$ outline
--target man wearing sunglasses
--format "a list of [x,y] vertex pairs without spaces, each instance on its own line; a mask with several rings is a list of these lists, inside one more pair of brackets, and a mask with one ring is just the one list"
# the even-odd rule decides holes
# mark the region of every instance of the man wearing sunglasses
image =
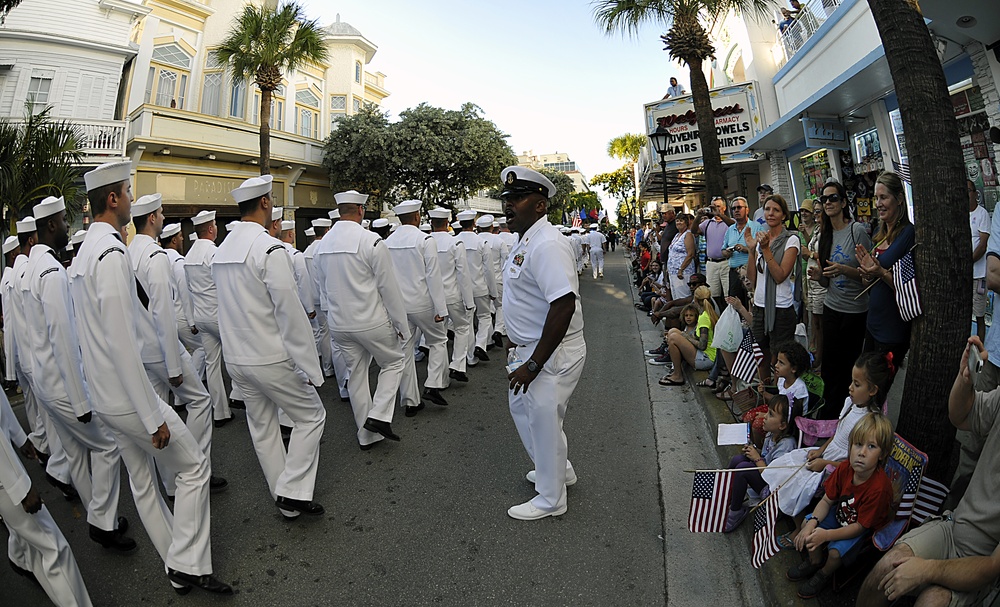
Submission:
[[753,237],[763,229],[762,225],[754,221],[749,221],[749,207],[746,197],[736,197],[733,201],[731,206],[734,223],[728,226],[724,239],[722,255],[728,260],[729,271],[728,280],[723,283],[725,296],[734,295],[747,307],[748,297],[744,282],[748,257],[748,252],[743,235],[746,229],[750,229]]

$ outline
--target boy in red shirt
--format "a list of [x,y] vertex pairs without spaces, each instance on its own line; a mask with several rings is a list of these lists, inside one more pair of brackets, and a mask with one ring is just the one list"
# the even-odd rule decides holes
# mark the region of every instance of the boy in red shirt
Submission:
[[[813,598],[824,588],[842,561],[842,557],[868,536],[870,532],[888,522],[893,495],[892,486],[884,470],[894,436],[891,423],[883,414],[871,413],[860,420],[854,427],[850,435],[851,448],[848,460],[841,462],[825,484],[825,495],[811,514],[806,515],[802,530],[795,539],[795,545],[798,550],[808,549],[808,559],[787,571],[788,580],[803,582],[798,586],[798,596],[804,599]],[[823,547],[828,550],[825,565],[823,561]]]

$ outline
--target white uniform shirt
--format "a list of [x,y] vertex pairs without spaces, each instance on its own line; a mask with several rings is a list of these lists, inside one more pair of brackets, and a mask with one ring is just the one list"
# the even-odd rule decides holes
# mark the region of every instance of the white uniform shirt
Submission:
[[131,264],[137,280],[137,291],[141,305],[138,317],[138,326],[143,364],[165,362],[169,377],[182,376],[181,353],[183,347],[179,341],[175,308],[174,280],[171,265],[166,253],[153,238],[144,234],[137,234],[128,246]]
[[70,271],[70,283],[82,356],[85,379],[92,396],[91,404],[98,413],[108,415],[137,414],[148,434],[153,435],[164,422],[159,409],[158,400],[142,364],[137,327],[139,307],[135,278],[128,253],[118,231],[108,223],[96,222],[89,228]]
[[198,238],[192,245],[184,259],[184,267],[187,285],[191,295],[193,317],[189,319],[196,327],[200,324],[218,322],[218,303],[216,287],[212,272],[212,265],[217,252],[217,248],[213,241],[208,239]]
[[299,298],[289,257],[283,243],[269,235],[262,225],[252,222],[240,221],[216,252],[213,267],[213,275],[216,282],[219,301],[219,324],[224,358],[228,363],[251,366],[267,365],[290,359],[316,387],[322,386],[324,379],[310,323]]
[[590,232],[587,236],[587,241],[592,252],[603,252],[603,246],[607,241],[607,240],[604,234],[596,230]]
[[23,316],[22,307],[14,304],[14,285],[13,278],[15,274],[15,268],[19,265],[17,259],[25,258],[20,265],[26,264],[27,258],[23,256],[18,256],[15,260],[13,267],[6,267],[0,279],[0,305],[2,305],[4,328],[5,378],[9,381],[17,380],[16,368],[18,364],[17,341],[16,337],[17,329],[17,315]]
[[577,259],[581,258],[584,254],[583,245],[584,243],[581,235],[574,233],[569,237],[572,242]]
[[315,310],[315,300],[313,283],[313,279],[308,270],[306,260],[304,254],[289,243],[283,243],[289,255],[293,271],[293,275],[296,285],[299,298],[307,315],[312,314]]
[[324,289],[316,272],[315,261],[316,252],[324,237],[330,232],[321,237],[319,237],[307,246],[303,253],[307,268],[312,284],[312,294],[313,300],[312,305],[314,310],[318,309],[324,312],[328,311],[328,302],[326,301]]
[[341,220],[336,223],[317,248],[314,263],[314,269],[322,287],[327,304],[330,329],[343,332],[358,332],[373,329],[390,322],[398,334],[406,341],[410,336],[404,303],[388,249],[378,235],[363,228],[355,221]]
[[453,305],[461,303],[467,308],[475,307],[471,280],[466,269],[466,256],[463,243],[446,232],[432,232],[431,236],[435,242],[438,256],[440,272],[445,293],[446,302]]
[[170,264],[173,281],[173,286],[175,297],[175,314],[179,327],[194,325],[193,319],[193,306],[190,291],[187,285],[187,280],[184,265],[185,258],[176,250],[169,248],[165,250]]
[[[987,239],[991,229],[991,223],[989,214],[983,206],[978,206],[969,215],[972,246],[973,252],[979,246],[981,238],[981,234],[987,234]],[[981,258],[973,263],[973,279],[981,279],[986,277],[987,265],[985,252]]]
[[418,227],[410,225],[400,225],[384,242],[390,254],[406,310],[415,313],[433,309],[436,316],[448,317],[447,304],[437,251],[437,244],[431,236],[420,231]]
[[[5,306],[5,311],[10,310],[12,317],[12,330],[5,330],[5,339],[8,332],[13,339],[14,358],[22,371],[34,382],[32,359],[29,349],[29,339],[27,333],[26,319],[24,314],[23,297],[19,285],[24,273],[28,260],[28,255],[19,254],[13,263],[8,295],[10,302],[9,307]],[[16,373],[10,377],[11,381],[16,379]],[[11,364],[10,358],[7,365]]]
[[487,295],[495,298],[497,294],[495,274],[488,270],[491,266],[491,250],[485,241],[480,236],[469,231],[464,230],[455,237],[465,246],[467,258],[466,268],[472,282],[474,296],[479,297]]
[[18,286],[21,291],[27,328],[28,348],[32,361],[37,393],[46,402],[68,400],[76,416],[81,417],[92,410],[84,381],[79,342],[74,324],[74,313],[69,286],[68,275],[50,247],[39,243],[31,249],[24,276]]
[[502,280],[503,254],[503,243],[498,236],[489,232],[482,232],[478,234],[486,243],[489,248],[491,266],[493,271],[495,283],[500,285]]
[[532,225],[513,249],[504,268],[504,316],[508,334],[513,344],[524,345],[540,340],[545,320],[552,302],[570,293],[575,296],[575,310],[566,333],[566,337],[574,336],[584,329],[575,259],[571,243],[543,216]]
[[32,485],[31,480],[14,450],[12,442],[18,445],[23,445],[27,438],[15,417],[6,395],[0,392],[0,489],[4,490],[9,498],[14,504],[19,505],[26,496]]

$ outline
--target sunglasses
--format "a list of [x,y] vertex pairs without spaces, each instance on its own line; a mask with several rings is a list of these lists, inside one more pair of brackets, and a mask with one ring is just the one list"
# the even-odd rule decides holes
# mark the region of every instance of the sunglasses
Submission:
[[819,197],[820,202],[824,204],[831,202],[836,203],[841,201],[841,196],[838,194],[835,194],[827,196],[825,195]]

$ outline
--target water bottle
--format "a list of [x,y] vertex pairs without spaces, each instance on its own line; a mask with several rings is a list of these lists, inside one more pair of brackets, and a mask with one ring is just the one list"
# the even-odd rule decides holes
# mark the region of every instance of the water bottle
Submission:
[[513,373],[517,369],[523,364],[523,362],[517,353],[517,348],[511,348],[508,352],[507,360],[507,364],[506,368],[509,374]]

